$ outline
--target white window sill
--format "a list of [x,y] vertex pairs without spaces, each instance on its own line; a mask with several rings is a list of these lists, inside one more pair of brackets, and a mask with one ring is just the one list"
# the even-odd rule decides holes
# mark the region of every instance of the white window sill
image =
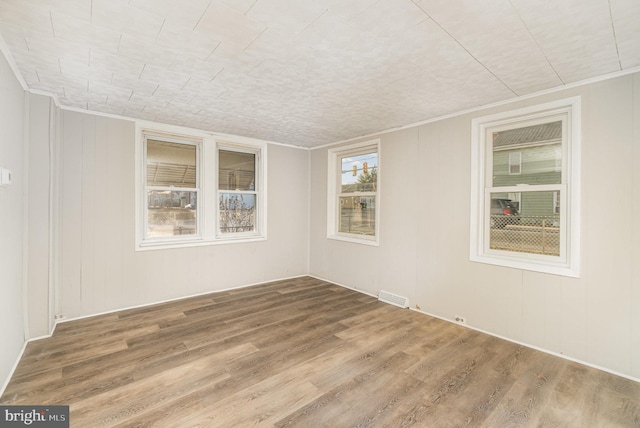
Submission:
[[221,239],[219,238],[214,240],[210,239],[206,240],[199,238],[195,238],[191,240],[159,241],[145,241],[137,245],[136,251],[143,251],[169,249],[178,248],[199,247],[204,246],[228,244],[245,243],[258,242],[267,240],[267,238],[263,236],[254,236],[250,237],[244,236],[242,237],[232,237]]
[[565,263],[560,262],[554,263],[547,261],[541,261],[537,262],[533,260],[523,260],[518,258],[505,256],[471,255],[470,260],[474,262],[482,263],[506,267],[542,273],[552,274],[562,276],[578,278],[579,276],[579,271],[571,268]]
[[379,242],[373,237],[358,237],[358,235],[351,235],[343,234],[345,235],[340,234],[340,235],[335,234],[333,235],[328,235],[327,238],[329,239],[365,245],[372,246],[379,246]]

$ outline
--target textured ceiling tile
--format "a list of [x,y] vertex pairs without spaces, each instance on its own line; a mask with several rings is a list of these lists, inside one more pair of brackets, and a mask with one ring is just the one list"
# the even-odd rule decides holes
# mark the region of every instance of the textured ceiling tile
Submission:
[[187,83],[190,78],[189,74],[171,71],[164,67],[146,63],[140,76],[140,79],[158,83],[166,88],[175,89],[180,89]]
[[25,32],[36,32],[48,35],[53,37],[53,31],[51,23],[51,19],[50,10],[43,1],[5,0],[0,1],[0,24],[3,28],[7,25],[15,26]]
[[51,18],[56,40],[59,40],[65,44],[98,48],[102,51],[107,51],[112,53],[116,53],[120,42],[121,33],[102,27],[91,25],[88,21],[66,14],[55,11],[51,13]]
[[178,54],[174,56],[173,60],[169,66],[169,70],[186,74],[187,74],[194,79],[209,82],[213,81],[222,71],[224,67],[218,64],[212,62],[204,61],[191,57]]
[[150,96],[156,91],[159,85],[156,83],[152,83],[125,75],[118,73],[113,73],[110,84],[118,88],[123,89],[131,90],[135,95],[143,97]]
[[155,40],[147,38],[135,37],[127,34],[123,34],[118,50],[118,55],[129,58],[132,60],[142,62],[146,64],[152,64],[164,67],[172,63],[177,52],[167,49],[161,44],[155,43]]
[[190,0],[186,1],[164,0],[131,0],[130,4],[134,7],[146,13],[153,14],[167,19],[168,22],[175,23],[193,29],[212,0]]
[[326,8],[316,4],[303,2],[296,0],[259,0],[255,4],[246,14],[248,18],[261,23],[266,27],[277,30],[294,34],[300,32],[326,12]]
[[218,46],[221,42],[220,38],[210,36],[202,32],[196,32],[189,27],[169,22],[166,22],[155,41],[161,46],[179,53],[184,56],[190,56],[202,60],[206,60]]
[[[491,72],[517,94],[524,94],[559,85],[562,83],[544,56],[508,1],[476,2],[466,2],[462,0],[422,0],[418,5],[451,35],[482,64],[486,65]],[[475,25],[468,25],[471,21]]]
[[238,48],[243,50],[266,29],[266,25],[250,20],[244,15],[222,3],[212,3],[204,14],[195,28],[196,31],[205,35],[222,40],[224,44],[233,44]]
[[513,5],[551,64],[565,83],[585,79],[592,76],[613,72],[620,69],[613,31],[611,24],[608,1],[598,0],[566,0],[559,2],[551,2],[544,0],[512,0]]
[[334,16],[338,17],[347,21],[366,10],[380,0],[352,0],[348,1],[340,0],[319,0],[317,3],[330,12]]
[[63,89],[65,81],[61,73],[39,73],[35,72],[36,76],[36,81],[31,80],[32,76],[28,82],[30,86],[34,89],[55,94],[60,96],[65,94]]
[[243,15],[245,15],[255,4],[258,0],[220,0],[220,2],[225,4],[226,6],[231,8]]
[[0,0],[0,32],[29,87],[58,95],[61,105],[98,111],[305,146],[325,144],[452,113],[614,71],[640,65],[638,0],[493,0],[486,2],[455,0],[189,0]]
[[90,60],[91,67],[97,67],[111,73],[116,73],[122,76],[127,76],[130,78],[138,78],[145,66],[144,62],[108,52],[103,51],[99,49],[91,49]]
[[[41,5],[46,5],[52,9],[70,16],[73,16],[80,19],[87,20],[91,20],[92,1],[82,0],[37,0]],[[25,4],[24,0],[21,2]]]
[[92,11],[91,24],[97,26],[109,29],[121,33],[125,33],[135,36],[153,38],[157,37],[163,24],[164,19],[158,16],[139,9],[129,4],[129,0],[92,0]]
[[636,0],[611,0],[611,9],[618,48],[622,68],[628,68],[640,66],[640,1]]
[[[372,38],[378,42],[385,42],[397,34],[403,32],[407,28],[418,24],[427,18],[418,6],[410,0],[380,0],[358,14],[352,17],[349,22],[356,26],[358,32]],[[384,26],[379,24],[384,22]]]

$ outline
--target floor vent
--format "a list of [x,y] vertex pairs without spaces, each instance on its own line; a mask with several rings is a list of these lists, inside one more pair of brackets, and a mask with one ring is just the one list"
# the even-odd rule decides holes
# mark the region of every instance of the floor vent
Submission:
[[405,297],[401,296],[385,291],[380,291],[379,296],[379,301],[385,302],[402,308],[409,308],[408,299]]

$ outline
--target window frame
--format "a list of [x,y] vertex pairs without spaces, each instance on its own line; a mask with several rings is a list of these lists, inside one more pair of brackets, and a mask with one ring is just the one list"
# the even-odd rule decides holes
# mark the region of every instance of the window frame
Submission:
[[[556,101],[479,117],[472,119],[471,194],[470,261],[572,277],[580,277],[580,243],[580,152],[581,130],[581,97],[574,97]],[[560,256],[553,256],[503,250],[494,250],[489,248],[491,193],[526,193],[537,192],[560,191],[560,218]],[[486,136],[491,132],[518,128],[560,120],[563,126],[561,165],[561,184],[520,185],[493,187],[492,177],[493,159],[492,140]]]
[[[216,175],[216,239],[221,240],[233,240],[260,237],[264,226],[263,218],[262,214],[267,208],[262,206],[263,193],[261,190],[263,178],[262,167],[261,168],[263,149],[255,146],[249,146],[220,141],[216,145],[215,169]],[[222,193],[245,194],[251,194],[255,195],[255,206],[256,210],[255,217],[255,231],[247,232],[221,233],[219,200]],[[220,150],[230,151],[240,153],[247,153],[255,155],[254,163],[254,190],[221,190],[218,182],[219,172],[219,154]]]
[[[522,173],[522,151],[518,151],[518,152],[509,153],[508,155],[509,157],[508,162],[509,160],[508,173],[510,175],[521,175]],[[517,155],[517,162],[512,162],[512,155]],[[514,167],[517,166],[517,172],[513,172],[512,168]]]
[[[267,239],[267,142],[251,138],[214,134],[183,127],[136,120],[135,169],[135,250],[139,251],[247,242],[263,241]],[[149,136],[162,141],[197,144],[199,148],[197,152],[198,175],[197,230],[196,235],[177,235],[166,237],[146,237],[148,211],[146,193],[146,140]],[[257,154],[256,159],[256,231],[249,233],[219,234],[218,163],[218,146],[235,151],[242,150]]]
[[[143,237],[143,241],[161,244],[170,244],[174,242],[185,242],[196,241],[200,239],[202,234],[201,221],[202,210],[200,201],[202,194],[201,190],[202,158],[201,154],[202,150],[202,142],[195,139],[162,134],[145,131],[142,136],[143,142],[143,154],[144,158],[142,167],[144,180],[143,188],[144,196],[143,194],[144,203],[142,203],[143,217],[142,233]],[[197,203],[196,210],[196,233],[187,235],[177,235],[161,237],[151,237],[147,236],[148,230],[148,218],[149,214],[148,193],[149,190],[158,190],[181,191],[196,192],[196,199]],[[195,146],[196,162],[196,188],[164,186],[150,186],[147,182],[147,147],[149,139],[175,144],[180,144],[188,146]]]
[[[381,176],[381,167],[382,157],[380,151],[380,140],[376,139],[334,148],[328,150],[327,215],[327,238],[330,239],[374,246],[379,246],[380,226]],[[360,196],[368,196],[375,195],[375,200],[374,235],[364,235],[362,234],[339,232],[339,211],[340,203],[339,201],[341,196],[352,196],[352,193],[344,194],[341,190],[342,181],[341,177],[342,173],[342,166],[341,161],[343,157],[371,153],[373,152],[377,153],[377,169],[376,192],[357,192],[356,194]]]

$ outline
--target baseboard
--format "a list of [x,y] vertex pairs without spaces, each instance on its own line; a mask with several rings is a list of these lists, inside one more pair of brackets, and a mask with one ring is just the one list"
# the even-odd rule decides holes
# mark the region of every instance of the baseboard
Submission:
[[317,276],[309,274],[308,274],[304,276],[308,276],[312,278],[323,281],[340,286],[341,287],[367,295],[376,298],[378,298],[378,296],[360,289],[355,288],[330,280]]
[[[410,310],[429,316],[463,327],[498,338],[548,354],[589,367],[636,382],[640,383],[640,379],[633,376],[618,372],[614,370],[587,362],[562,354],[546,349],[497,334],[474,327],[467,324],[461,324],[449,319],[427,312],[413,308],[409,308]],[[307,275],[319,280],[326,281],[357,292],[377,298],[377,296],[367,292],[357,289],[323,278],[313,275]]]
[[1,388],[0,389],[0,398],[3,395],[19,363],[20,362],[29,341],[25,341],[20,352],[19,353],[10,371]]
[[58,323],[64,323],[93,317],[97,316],[106,315],[114,313],[133,309],[137,309],[160,304],[173,302],[185,299],[202,296],[210,294],[240,289],[273,282],[281,281],[305,277],[311,275],[304,274],[294,276],[275,279],[226,288],[218,290],[208,291],[158,301],[114,309],[97,313],[91,314],[68,318],[63,318],[55,320],[54,332]]

